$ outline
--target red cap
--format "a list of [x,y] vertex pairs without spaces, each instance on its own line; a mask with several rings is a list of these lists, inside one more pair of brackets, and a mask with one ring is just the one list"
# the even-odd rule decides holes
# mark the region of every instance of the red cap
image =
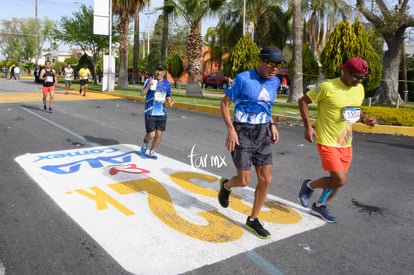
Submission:
[[345,70],[351,73],[361,75],[365,75],[369,74],[368,66],[367,62],[363,59],[359,57],[355,57],[348,59],[348,60],[338,68],[341,70]]

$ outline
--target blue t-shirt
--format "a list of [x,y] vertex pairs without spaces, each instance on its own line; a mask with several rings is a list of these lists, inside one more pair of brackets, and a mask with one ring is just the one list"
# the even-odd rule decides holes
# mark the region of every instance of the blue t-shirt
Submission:
[[251,69],[237,75],[232,86],[225,90],[225,94],[230,97],[234,104],[234,122],[253,124],[263,124],[269,122],[272,111],[272,106],[275,100],[275,97],[280,84],[280,80],[277,76],[270,79],[263,78],[257,73],[256,69]]
[[[144,113],[145,115],[160,116],[166,116],[167,112],[165,106],[166,97],[171,96],[171,86],[168,80],[163,79],[163,80],[157,82],[157,86],[156,90],[148,90],[146,96]],[[144,83],[143,89],[148,85],[151,79],[147,79]]]

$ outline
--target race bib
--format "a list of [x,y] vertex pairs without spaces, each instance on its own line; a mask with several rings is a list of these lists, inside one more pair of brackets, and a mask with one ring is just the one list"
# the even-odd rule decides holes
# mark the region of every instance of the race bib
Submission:
[[53,76],[46,76],[45,81],[46,82],[53,82]]
[[343,109],[343,116],[344,120],[348,122],[353,123],[357,122],[360,118],[361,112],[361,108],[359,107],[354,107],[348,106]]
[[166,98],[166,94],[165,92],[157,91],[156,91],[154,95],[154,101],[159,102],[164,102]]
[[83,79],[86,80],[88,79],[88,76],[84,76]]

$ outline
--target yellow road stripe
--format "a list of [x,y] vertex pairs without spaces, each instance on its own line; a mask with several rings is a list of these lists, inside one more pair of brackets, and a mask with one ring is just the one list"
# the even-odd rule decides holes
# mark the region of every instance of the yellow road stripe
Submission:
[[[10,103],[31,102],[42,102],[42,93],[40,89],[39,92],[4,92],[0,93],[0,103]],[[64,91],[56,91],[54,95],[54,101],[63,101],[86,100],[96,100],[109,99],[113,99],[120,98],[102,93],[97,93],[89,92],[85,97],[81,95],[77,92],[73,91],[66,95]]]

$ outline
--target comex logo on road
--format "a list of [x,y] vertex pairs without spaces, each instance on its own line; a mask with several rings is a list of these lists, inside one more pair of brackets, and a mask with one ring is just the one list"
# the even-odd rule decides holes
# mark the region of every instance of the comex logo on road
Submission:
[[222,260],[258,247],[325,224],[305,214],[299,206],[270,195],[260,220],[266,221],[268,229],[276,233],[271,240],[261,240],[242,228],[242,223],[250,211],[255,191],[247,187],[235,193],[231,200],[231,208],[223,209],[218,205],[217,198],[219,176],[204,171],[161,155],[156,162],[141,154],[138,146],[126,144],[73,150],[21,155],[16,160],[43,190],[87,232],[116,260],[127,270],[134,273],[148,273],[159,272],[180,273]]

